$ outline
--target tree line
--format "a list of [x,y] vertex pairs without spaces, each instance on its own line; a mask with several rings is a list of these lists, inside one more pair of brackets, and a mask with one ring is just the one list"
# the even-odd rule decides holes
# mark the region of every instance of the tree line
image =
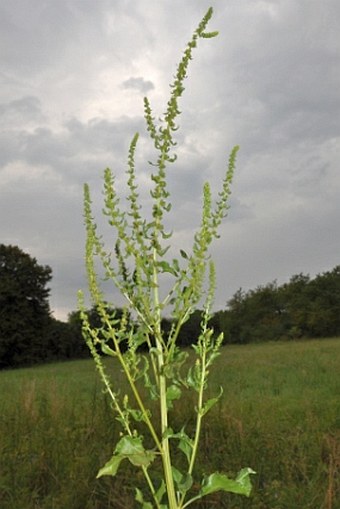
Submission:
[[275,281],[247,292],[239,289],[228,302],[226,310],[217,312],[213,318],[216,330],[224,331],[226,343],[246,343],[264,341],[287,340],[306,338],[318,338],[336,336],[340,336],[340,264],[332,270],[319,274],[314,278],[301,273],[290,278],[289,282],[279,285]]
[[[53,318],[48,302],[50,290],[47,286],[52,278],[52,269],[48,266],[39,265],[37,260],[17,247],[0,244],[0,369],[53,361],[88,357],[89,353],[81,332],[81,321],[79,311],[74,311],[69,314],[67,323]],[[286,340],[340,336],[340,265],[331,270],[318,275],[314,278],[301,274],[293,276],[288,283],[280,285],[275,281],[248,291],[239,289],[227,303],[226,309],[215,313],[210,320],[216,334],[223,332],[225,343],[244,344],[252,342]],[[198,337],[200,330],[201,312],[195,311],[183,326],[178,342],[183,346],[191,345],[193,337]],[[93,307],[87,311],[91,326],[100,329],[101,324],[97,309]],[[171,329],[171,319],[164,318],[162,324],[165,331]],[[111,309],[118,320],[122,315],[122,309]]]

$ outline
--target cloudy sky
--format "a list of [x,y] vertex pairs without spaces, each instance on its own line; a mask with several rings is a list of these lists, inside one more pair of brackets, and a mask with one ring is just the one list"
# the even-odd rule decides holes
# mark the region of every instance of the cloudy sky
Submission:
[[176,233],[173,238],[173,249],[188,249],[199,218],[202,183],[209,180],[215,193],[223,176],[230,149],[238,143],[241,147],[233,189],[230,212],[222,227],[221,237],[212,250],[218,272],[217,309],[225,309],[226,302],[240,286],[246,290],[276,279],[280,284],[299,272],[314,275],[340,265],[340,39],[339,34],[340,4],[337,0],[63,0],[13,0],[0,2],[0,116],[0,243],[16,245],[53,269],[50,304],[56,318],[64,319],[76,306],[77,289],[86,289],[84,266],[84,233],[82,211],[82,186],[85,181],[91,185],[96,210],[100,216],[103,169],[109,165],[117,175],[117,182],[123,195],[128,144],[136,130],[141,134],[137,168],[143,201],[147,207],[149,166],[146,162],[150,151],[143,124],[143,96],[148,95],[157,118],[164,112],[172,78],[182,51],[199,21],[211,4],[215,10],[209,28],[220,32],[219,38],[201,40],[194,57],[181,104],[180,130],[177,135],[179,160],[169,170],[169,183],[175,205],[171,217]]

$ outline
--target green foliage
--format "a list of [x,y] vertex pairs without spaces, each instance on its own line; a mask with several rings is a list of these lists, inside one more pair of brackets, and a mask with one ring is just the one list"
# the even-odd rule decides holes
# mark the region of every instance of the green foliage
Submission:
[[[168,166],[176,161],[174,133],[178,130],[177,119],[180,113],[178,102],[183,93],[188,67],[198,40],[216,37],[217,32],[206,32],[206,27],[212,15],[210,7],[194,33],[177,68],[166,110],[160,122],[156,123],[149,100],[144,98],[144,114],[148,133],[157,155],[156,160],[150,163],[153,171],[150,175],[152,208],[151,218],[142,214],[135,171],[135,155],[139,135],[134,136],[129,147],[127,174],[127,209],[122,208],[115,184],[115,178],[110,169],[104,171],[104,214],[116,233],[114,254],[107,250],[92,216],[91,198],[88,184],[84,188],[84,211],[87,235],[86,262],[90,293],[101,320],[100,326],[92,327],[85,309],[83,296],[80,291],[79,299],[84,336],[91,352],[122,429],[122,436],[115,448],[113,456],[99,472],[98,476],[108,475],[115,476],[122,461],[126,459],[142,470],[152,502],[145,501],[141,492],[137,490],[136,499],[145,509],[150,507],[176,509],[187,507],[195,501],[217,490],[230,491],[249,496],[251,469],[242,470],[235,481],[217,473],[201,481],[198,493],[194,489],[194,468],[199,447],[203,417],[219,401],[219,396],[207,399],[206,394],[210,367],[218,355],[223,336],[215,337],[209,323],[215,285],[215,270],[213,262],[209,260],[209,248],[228,209],[228,200],[238,147],[232,150],[218,200],[214,204],[208,182],[204,185],[201,223],[195,235],[191,252],[187,253],[182,250],[176,258],[170,259],[168,255],[172,233],[165,230],[165,218],[172,208],[166,179]],[[192,389],[196,396],[196,423],[191,437],[185,432],[183,426],[175,432],[170,425],[170,409],[176,409],[186,389]],[[178,340],[181,329],[203,300],[203,309],[198,337],[193,345],[195,356],[191,367],[184,366],[188,354],[179,349]],[[101,263],[105,277],[112,282],[125,298],[127,303],[119,319],[105,300],[96,271],[98,258]],[[112,384],[98,348],[105,354],[117,359],[127,379],[132,397],[128,394],[122,395],[116,385]],[[174,440],[187,460],[186,470],[174,463]],[[160,459],[162,481],[160,486],[156,486],[152,467],[159,468],[156,459]],[[171,317],[171,327],[165,334],[162,326],[164,313]],[[149,403],[154,400],[158,402],[158,414],[153,414]],[[163,282],[172,280],[169,290],[164,290]],[[143,382],[148,394],[144,398],[140,386]],[[147,350],[147,355],[140,353],[141,347]]]
[[289,282],[279,286],[274,282],[246,292],[239,289],[229,301],[227,310],[216,314],[213,319],[216,329],[223,331],[227,342],[240,343],[245,343],[268,340],[295,339],[302,337],[328,337],[332,335],[336,336],[340,334],[340,265],[331,270],[318,275],[314,279],[302,274],[292,276]]
[[50,313],[48,301],[49,289],[45,287],[51,279],[51,267],[39,265],[35,259],[15,246],[0,244],[0,367],[11,367],[15,365],[28,364],[45,358],[47,354],[44,342],[44,335],[49,327]]

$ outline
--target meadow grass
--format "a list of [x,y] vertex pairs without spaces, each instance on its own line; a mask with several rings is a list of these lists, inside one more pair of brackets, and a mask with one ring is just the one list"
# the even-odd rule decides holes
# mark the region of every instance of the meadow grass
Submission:
[[[205,420],[197,467],[198,479],[205,472],[219,469],[235,476],[241,464],[250,466],[258,473],[254,478],[254,490],[250,499],[219,493],[197,503],[196,508],[261,509],[336,509],[340,506],[340,339],[330,339],[224,347],[212,371],[209,392],[213,396],[222,385],[225,394]],[[98,470],[112,454],[113,445],[118,437],[118,423],[114,420],[108,399],[103,393],[92,360],[82,360],[0,372],[0,509],[88,509],[135,508],[134,487],[143,484],[138,472],[127,464],[114,479],[106,477],[96,480]],[[194,403],[186,393],[172,412],[179,428],[184,422],[188,430],[193,424]],[[125,381],[114,361],[109,360],[112,379],[124,392]]]

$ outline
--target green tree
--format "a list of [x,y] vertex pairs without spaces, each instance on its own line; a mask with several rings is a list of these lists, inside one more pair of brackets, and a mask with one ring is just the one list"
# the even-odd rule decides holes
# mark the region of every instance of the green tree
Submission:
[[227,310],[217,312],[213,318],[213,322],[215,331],[223,332],[226,342],[241,343],[260,341],[286,339],[298,339],[304,337],[319,337],[336,336],[340,334],[340,265],[331,271],[320,274],[313,279],[301,273],[291,277],[288,283],[279,286],[274,282],[245,292],[241,289],[237,291],[229,301]]
[[311,337],[324,337],[340,334],[340,266],[336,266],[333,270],[319,274],[313,279],[301,274],[292,278],[286,289],[286,296],[292,323],[292,332],[298,333],[302,336]]
[[277,340],[286,337],[289,326],[289,316],[287,313],[287,307],[285,295],[275,281],[245,292],[240,288],[228,302],[228,310],[219,316],[220,325],[221,330],[225,332],[225,337],[228,342],[239,343],[247,343],[256,341],[271,340]]
[[46,345],[44,343],[44,338],[50,323],[50,310],[48,300],[50,289],[45,287],[52,277],[51,267],[39,265],[35,259],[15,246],[0,244],[0,367],[10,367],[22,364],[29,364],[47,357]]
[[312,280],[309,286],[309,291],[311,304],[308,322],[309,333],[314,337],[336,336],[340,334],[340,266],[336,266],[332,271],[328,271],[318,275]]
[[305,275],[301,273],[292,276],[289,282],[281,286],[281,294],[286,304],[286,310],[288,317],[289,324],[287,333],[291,339],[297,339],[301,337],[307,337],[309,333],[307,325],[310,305],[310,298],[308,290],[310,283],[310,279],[309,275]]
[[79,325],[72,321],[64,322],[51,317],[49,326],[44,343],[47,356],[44,360],[57,360],[81,358],[88,357],[89,355],[88,350],[84,344]]

